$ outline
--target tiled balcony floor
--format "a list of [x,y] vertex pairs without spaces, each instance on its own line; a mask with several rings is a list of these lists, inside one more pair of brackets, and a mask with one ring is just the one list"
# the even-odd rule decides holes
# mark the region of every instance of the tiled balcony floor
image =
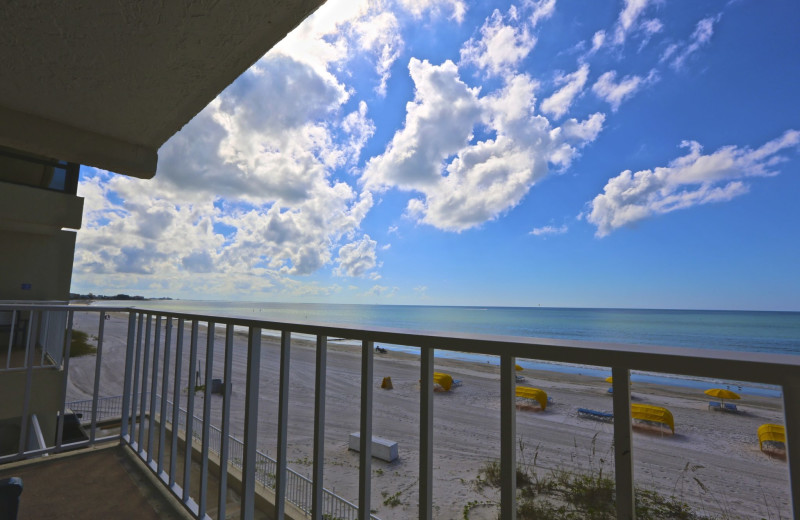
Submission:
[[49,519],[183,519],[188,517],[177,504],[165,496],[148,477],[145,470],[120,445],[112,444],[106,447],[85,450],[0,466],[0,478],[15,476],[22,478],[23,484],[18,520]]

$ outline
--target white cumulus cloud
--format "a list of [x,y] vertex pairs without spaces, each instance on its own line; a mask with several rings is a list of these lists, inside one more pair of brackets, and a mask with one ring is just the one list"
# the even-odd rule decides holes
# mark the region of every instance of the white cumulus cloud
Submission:
[[[416,88],[414,100],[408,103],[405,126],[395,133],[384,153],[369,160],[361,178],[369,189],[397,187],[418,192],[423,196],[409,200],[406,215],[417,221],[445,230],[462,231],[496,218],[519,203],[534,183],[547,174],[551,166],[567,168],[582,146],[594,140],[602,128],[604,116],[597,113],[582,121],[571,118],[555,128],[544,116],[534,114],[536,81],[521,73],[508,78],[503,88],[483,96],[460,80],[457,67],[448,61],[439,66],[412,58],[409,69]],[[478,141],[472,133],[481,128],[488,136]]]
[[445,13],[449,13],[450,17],[458,22],[462,22],[467,9],[465,1],[460,0],[399,0],[399,4],[417,18],[421,18],[425,13],[430,13],[436,16]]
[[403,41],[400,35],[399,24],[394,14],[389,12],[383,12],[354,24],[353,30],[357,35],[358,43],[362,49],[372,52],[376,58],[376,69],[381,81],[375,90],[381,95],[385,96],[391,67],[399,56],[403,45]]
[[572,73],[557,77],[555,83],[562,87],[541,103],[541,111],[556,118],[562,117],[569,109],[575,98],[580,95],[587,81],[589,72],[589,68],[588,64],[582,64],[579,69]]
[[376,251],[377,242],[369,237],[369,235],[365,235],[358,241],[349,243],[344,245],[339,249],[337,261],[337,266],[334,270],[334,274],[338,276],[359,277],[369,277],[372,279],[377,279],[381,277],[373,271],[378,265]]
[[702,19],[697,24],[694,31],[688,41],[669,45],[662,55],[661,62],[668,62],[673,69],[678,70],[682,68],[688,58],[710,42],[714,31],[714,25],[720,20],[722,15],[720,14]]
[[604,44],[606,40],[607,36],[605,30],[600,30],[595,32],[592,38],[592,45],[590,50],[590,54],[596,53]]
[[[486,20],[480,31],[481,36],[477,40],[473,38],[466,42],[461,51],[461,59],[465,62],[471,62],[491,74],[501,74],[507,72],[515,66],[530,53],[536,43],[536,39],[530,32],[525,24],[506,24],[504,16],[496,9],[491,16]],[[516,11],[513,7],[508,17],[512,19],[516,17]]]
[[536,27],[540,21],[548,19],[554,14],[556,5],[556,0],[525,0],[524,4],[526,8],[530,8],[532,12],[530,16],[530,23],[532,27]]
[[395,286],[393,287],[377,285],[377,284],[365,291],[364,295],[368,296],[372,296],[386,298],[391,298],[398,292],[399,288]]
[[637,21],[649,4],[651,0],[624,0],[624,5],[623,9],[620,13],[615,29],[613,42],[617,45],[622,45],[625,41],[627,36],[636,26]]
[[699,143],[692,141],[684,141],[681,146],[689,149],[688,153],[670,162],[668,166],[634,172],[627,170],[609,180],[601,194],[597,195],[589,205],[588,221],[597,227],[596,236],[603,237],[623,226],[633,224],[649,217],[712,202],[726,201],[747,192],[748,187],[744,180],[751,177],[776,175],[775,168],[783,159],[779,152],[800,146],[800,131],[790,130],[779,137],[754,150],[747,147],[725,146],[710,154],[703,154]]
[[[366,142],[375,130],[363,100],[349,113],[343,109],[353,93],[327,69],[339,59],[337,41],[311,38],[303,44],[293,48],[294,32],[282,47],[259,60],[160,149],[158,174],[150,182],[99,173],[82,177],[80,189],[91,197],[87,209],[84,229],[78,232],[74,280],[89,285],[101,275],[103,279],[95,285],[133,290],[158,281],[166,292],[229,295],[270,291],[282,294],[327,294],[337,288],[295,282],[291,277],[310,274],[333,264],[333,253],[356,238],[361,223],[373,204],[370,192],[360,193],[333,175],[334,171],[354,167]],[[325,34],[319,17],[298,29],[302,33]],[[357,6],[354,16],[369,15],[369,11]],[[322,54],[309,57],[303,50],[323,50]],[[195,280],[197,273],[204,273],[201,281]]]
[[568,227],[565,223],[561,226],[548,225],[532,229],[530,233],[535,236],[542,236],[563,234],[568,231]]
[[657,74],[653,69],[647,77],[643,77],[634,75],[630,76],[626,76],[618,82],[615,81],[616,77],[616,71],[609,71],[602,74],[595,84],[592,86],[592,90],[599,98],[604,100],[610,104],[613,111],[617,111],[622,102],[632,96],[639,90],[648,84],[657,81]]

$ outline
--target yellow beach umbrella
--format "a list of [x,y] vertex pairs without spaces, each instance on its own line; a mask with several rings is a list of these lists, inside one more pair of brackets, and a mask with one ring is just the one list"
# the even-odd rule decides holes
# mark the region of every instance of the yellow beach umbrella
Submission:
[[730,390],[726,389],[717,388],[713,388],[704,391],[705,394],[719,399],[724,403],[724,399],[740,399],[741,397],[736,393]]
[[523,367],[518,364],[515,364],[515,370],[518,371],[522,371],[523,369]]
[[[610,376],[606,378],[605,377],[605,381],[609,383],[613,383],[613,378],[614,377]],[[632,383],[629,379],[629,384],[633,384]]]

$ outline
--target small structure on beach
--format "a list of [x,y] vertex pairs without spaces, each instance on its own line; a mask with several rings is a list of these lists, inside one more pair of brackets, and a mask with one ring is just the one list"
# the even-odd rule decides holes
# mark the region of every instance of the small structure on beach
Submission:
[[640,421],[646,425],[650,424],[658,426],[665,425],[669,427],[673,435],[675,434],[674,419],[671,412],[665,408],[651,405],[641,404],[631,404],[631,419]]
[[760,426],[757,431],[759,442],[759,447],[761,451],[770,454],[785,454],[785,446],[786,438],[784,425],[767,423]]
[[516,386],[516,396],[524,399],[528,401],[533,401],[538,403],[542,412],[546,409],[548,398],[546,393],[542,390],[535,388],[524,386]]
[[[371,456],[388,462],[392,462],[399,457],[398,448],[398,443],[389,439],[373,436],[371,446]],[[350,450],[360,452],[360,432],[354,432],[349,434],[348,446]]]
[[434,383],[440,387],[444,391],[449,391],[453,385],[453,378],[449,374],[437,372],[434,372],[433,379]]

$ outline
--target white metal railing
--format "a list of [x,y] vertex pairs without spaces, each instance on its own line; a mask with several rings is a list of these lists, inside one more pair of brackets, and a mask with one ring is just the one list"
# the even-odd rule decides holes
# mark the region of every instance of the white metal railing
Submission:
[[[308,478],[287,467],[287,500],[305,512],[311,514],[313,482]],[[323,505],[322,510],[323,516],[344,520],[356,520],[359,507],[323,487]],[[275,478],[277,466],[277,461],[258,450],[256,456],[256,480],[269,489],[275,489]],[[230,434],[228,438],[229,448],[229,464],[241,470],[244,447],[243,442]],[[221,451],[221,442],[223,438],[221,430],[211,424],[209,450],[219,455]],[[202,440],[198,432],[202,430],[202,419],[193,415],[194,425],[193,429],[195,439]],[[179,426],[185,425],[187,413],[185,409],[179,407]],[[167,410],[172,410],[173,402],[167,401]],[[370,518],[377,519],[373,514]]]
[[[311,513],[313,481],[288,467],[287,472],[287,500],[305,512]],[[356,520],[358,512],[358,507],[327,489],[323,487],[323,515],[342,520]],[[256,480],[269,489],[275,489],[276,460],[257,450],[256,461]],[[97,399],[97,421],[122,418],[122,407],[123,395],[106,397]],[[241,470],[244,447],[242,441],[229,434],[229,464]],[[91,422],[92,399],[67,402],[66,405],[72,412],[83,415],[83,422]],[[219,455],[221,451],[222,431],[212,424],[209,429],[210,435],[209,450]],[[193,433],[195,439],[202,440],[201,434],[203,430],[202,419],[193,415]],[[178,413],[178,426],[185,426],[187,411],[179,406]],[[174,403],[168,399],[166,420],[173,428],[170,418]],[[160,396],[156,397],[157,409],[160,402]],[[373,514],[372,519],[378,519]]]
[[62,354],[67,312],[63,310],[39,310],[27,308],[26,310],[13,308],[8,310],[0,310],[0,332],[7,334],[7,340],[4,345],[0,345],[0,352],[5,352],[5,363],[0,362],[0,372],[15,370],[24,370],[30,365],[36,369],[45,368],[60,367],[62,362]]
[[[98,422],[109,419],[118,419],[122,417],[122,409],[123,395],[97,398],[96,418]],[[84,422],[91,421],[92,407],[94,400],[92,399],[73,401],[66,403],[66,407],[76,414],[81,414]]]
[[[174,347],[174,359],[184,359],[184,347],[189,348],[189,368],[194,371],[200,349],[204,349],[206,387],[211,389],[216,326],[224,326],[224,389],[219,431],[220,439],[230,439],[231,380],[234,326],[247,329],[247,355],[245,380],[244,433],[241,443],[221,442],[219,446],[220,467],[226,467],[234,454],[241,459],[242,477],[240,512],[242,519],[254,518],[255,488],[261,462],[257,449],[262,329],[281,332],[279,369],[278,430],[275,463],[275,517],[282,518],[289,495],[287,457],[287,434],[292,332],[317,337],[311,503],[312,518],[323,519],[323,478],[327,336],[361,341],[361,378],[358,520],[370,518],[373,356],[375,341],[420,348],[419,519],[432,519],[433,445],[433,362],[435,349],[500,356],[500,517],[513,520],[516,515],[515,359],[521,358],[612,367],[614,449],[617,518],[635,518],[629,376],[633,370],[779,385],[783,393],[791,497],[794,516],[800,518],[800,372],[800,356],[593,343],[550,339],[413,332],[400,330],[283,322],[126,308],[0,305],[0,311],[38,312],[67,311],[64,345],[68,345],[75,311],[98,313],[99,321],[89,441],[68,446],[88,445],[107,440],[119,440],[132,449],[196,518],[205,518],[208,510],[208,454],[211,447],[211,399],[204,400],[200,421],[185,421],[185,438],[195,438],[195,431],[201,431],[201,463],[199,493],[190,495],[191,443],[187,443],[183,468],[177,468],[178,428],[172,428],[170,440],[166,438],[166,421],[156,422],[155,416],[167,417],[167,399],[156,402],[156,395],[180,395],[183,363],[168,364]],[[112,312],[128,314],[121,434],[100,439],[96,438],[105,313]],[[32,365],[28,364],[26,370],[19,452],[0,458],[0,462],[63,450],[61,439],[63,420],[59,420],[55,446],[26,452],[23,439],[30,410]],[[157,434],[160,446],[171,441],[171,459],[165,462],[163,449],[155,456],[143,448],[153,446]],[[199,346],[198,333],[201,323],[207,330],[205,347]],[[188,392],[186,409],[195,411],[194,392]],[[220,490],[227,490],[227,472],[220,472]],[[218,517],[225,517],[224,491],[217,510]],[[65,371],[69,365],[69,351],[64,349],[63,364]],[[178,406],[172,409],[173,425],[179,422]],[[183,474],[183,488],[175,480],[180,470]],[[144,413],[160,405],[160,413]],[[149,405],[141,392],[149,392]],[[66,381],[64,377],[62,396],[66,395]],[[63,398],[59,417],[65,412]]]

